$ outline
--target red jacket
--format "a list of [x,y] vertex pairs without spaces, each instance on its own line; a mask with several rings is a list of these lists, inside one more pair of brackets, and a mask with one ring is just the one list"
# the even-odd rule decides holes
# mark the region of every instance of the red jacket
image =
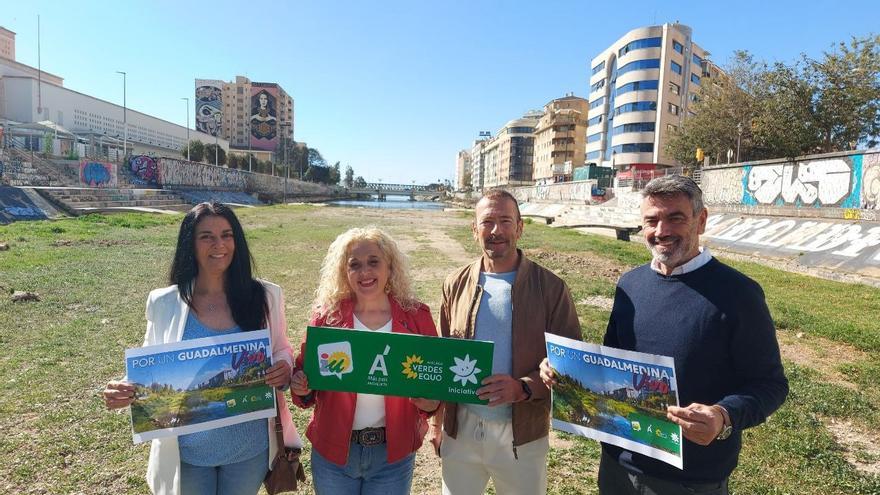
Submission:
[[[347,461],[355,412],[357,393],[327,391],[314,391],[307,399],[291,393],[294,404],[304,409],[315,403],[315,410],[305,433],[314,448],[325,458],[339,465],[345,465]],[[385,396],[387,462],[393,463],[416,451],[421,445],[427,429],[427,418],[431,415],[418,409],[408,398]],[[392,332],[437,336],[436,328],[429,308],[422,303],[415,311],[405,312],[393,298],[389,297],[391,308]],[[339,310],[340,322],[333,321],[333,327],[353,328],[353,302],[349,300],[341,303]],[[306,343],[304,339],[294,367],[294,372],[302,369]],[[309,324],[313,326],[325,326],[328,318],[313,315]]]

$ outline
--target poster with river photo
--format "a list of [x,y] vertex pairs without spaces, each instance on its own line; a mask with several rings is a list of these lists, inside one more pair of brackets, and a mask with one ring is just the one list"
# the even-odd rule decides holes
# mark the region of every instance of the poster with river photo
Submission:
[[258,330],[130,349],[125,352],[127,380],[135,385],[135,399],[130,408],[134,444],[158,438],[188,434],[257,419],[272,417],[276,415],[274,390],[264,382],[266,370],[271,367],[271,344],[268,330]]
[[682,469],[683,461],[681,427],[666,418],[666,408],[670,405],[678,406],[678,391],[676,383],[674,360],[668,357],[623,350],[578,341],[545,333],[549,363],[556,373],[558,382],[552,390],[552,423],[554,428],[617,446],[652,457]]

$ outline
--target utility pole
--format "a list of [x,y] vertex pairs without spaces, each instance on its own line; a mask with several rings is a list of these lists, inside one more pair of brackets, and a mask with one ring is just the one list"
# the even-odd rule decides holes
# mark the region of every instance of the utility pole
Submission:
[[126,72],[122,71],[115,71],[119,74],[123,74],[123,87],[124,91],[123,94],[124,98],[123,103],[123,111],[124,133],[123,160],[127,155],[127,103],[126,99],[127,87],[127,77]]
[[189,116],[189,97],[182,97],[181,99],[186,101],[186,119],[187,125],[186,123],[187,137],[186,141],[187,151],[187,160],[190,161],[190,151],[191,145],[190,147]]
[[737,140],[736,161],[738,164],[740,161],[740,147],[742,131],[742,122],[741,122],[737,124],[737,130],[738,136]]

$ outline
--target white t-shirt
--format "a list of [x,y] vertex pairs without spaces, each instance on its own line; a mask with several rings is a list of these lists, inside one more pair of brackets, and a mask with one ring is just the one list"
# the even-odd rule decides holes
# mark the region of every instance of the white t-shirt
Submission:
[[[366,428],[385,427],[385,409],[384,396],[380,395],[358,393],[357,396],[354,420],[351,430],[360,430]],[[364,325],[357,317],[353,315],[353,326],[356,330],[380,332],[390,333],[392,329],[391,319],[387,322],[379,329],[373,330]]]

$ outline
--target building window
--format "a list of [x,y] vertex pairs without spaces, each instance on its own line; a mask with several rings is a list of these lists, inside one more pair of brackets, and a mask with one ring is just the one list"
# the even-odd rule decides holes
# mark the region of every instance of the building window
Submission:
[[591,135],[587,136],[587,143],[589,143],[596,142],[601,140],[601,132],[597,133],[595,133]]
[[668,106],[669,112],[674,115],[679,115],[679,107],[673,103],[669,103]]
[[629,52],[634,50],[647,48],[660,47],[662,43],[662,37],[658,37],[656,38],[649,38],[637,40],[631,42],[626,45],[619,50],[618,56],[621,57]]
[[699,100],[699,98],[697,94],[695,93],[690,93],[689,96],[690,101],[693,103],[697,103]]
[[694,55],[693,53],[692,58],[693,63],[699,66],[702,65],[702,59],[698,56],[695,53]]
[[638,81],[626,84],[618,87],[615,92],[615,95],[620,95],[629,92],[633,91],[646,90],[654,90],[658,89],[658,80],[647,80],[645,81]]
[[660,59],[646,59],[642,60],[639,60],[628,63],[618,69],[617,74],[618,77],[628,72],[635,70],[639,70],[656,69],[660,67]]
[[236,93],[240,95],[243,94],[243,87],[239,86],[236,89]]
[[625,113],[640,111],[656,111],[656,102],[646,101],[642,102],[628,103],[615,108],[614,113],[615,116]]
[[700,78],[698,74],[692,73],[691,76],[691,82],[692,82],[699,85],[700,83]]
[[589,108],[592,109],[596,108],[604,104],[604,97],[601,97],[591,102]]
[[653,143],[631,143],[614,146],[612,148],[612,153],[646,153],[653,152]]
[[595,117],[588,120],[587,123],[588,126],[592,126],[601,123],[603,120],[603,115],[600,115]]
[[677,84],[670,82],[669,85],[669,91],[675,95],[680,95],[680,86]]
[[602,151],[598,150],[597,151],[593,151],[589,152],[586,153],[586,159],[589,160],[596,160],[600,159],[601,152]]
[[671,68],[672,72],[673,72],[680,75],[682,74],[682,66],[674,61],[671,61]]
[[603,79],[591,85],[591,93],[597,91],[605,86],[605,79]]
[[683,46],[682,44],[678,42],[673,40],[673,49],[677,52],[681,54],[683,53]]
[[613,135],[617,135],[621,134],[639,132],[655,132],[655,122],[642,122],[640,123],[633,123],[620,125],[613,128]]
[[594,75],[602,71],[605,67],[605,63],[604,61],[592,68],[592,74],[590,75]]
[[677,126],[676,126],[672,124],[667,124],[666,126],[666,130],[669,132],[673,133],[677,131],[678,130]]

